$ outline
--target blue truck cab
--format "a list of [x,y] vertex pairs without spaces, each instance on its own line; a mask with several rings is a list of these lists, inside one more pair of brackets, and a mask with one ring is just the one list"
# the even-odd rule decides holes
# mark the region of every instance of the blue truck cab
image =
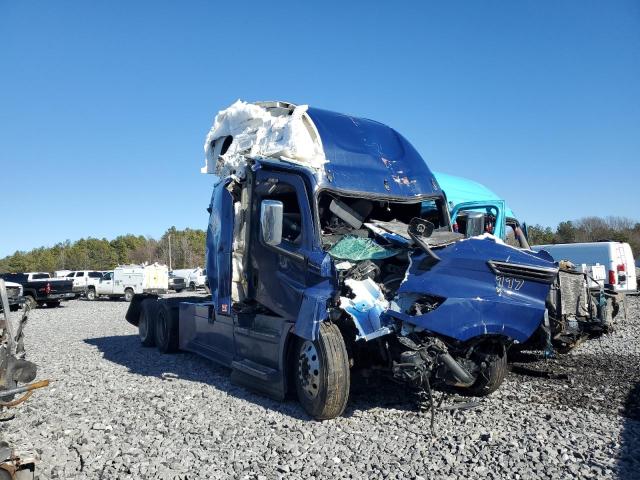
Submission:
[[[455,385],[474,395],[486,395],[498,388],[506,373],[506,351],[512,344],[525,342],[539,326],[545,310],[545,299],[558,268],[542,254],[516,249],[490,238],[470,239],[452,231],[451,221],[442,188],[422,157],[402,135],[382,123],[311,107],[302,108],[286,102],[247,104],[244,111],[246,130],[230,127],[223,136],[210,135],[207,146],[214,162],[235,164],[214,186],[209,209],[206,262],[211,298],[162,298],[136,295],[125,318],[137,327],[142,343],[168,353],[179,349],[197,353],[231,368],[232,381],[280,399],[293,392],[311,417],[324,420],[342,414],[348,401],[351,372],[373,368],[421,390],[440,384]],[[279,126],[296,117],[303,129],[316,138],[324,159],[320,166],[291,159],[281,152],[264,155],[244,143],[249,138],[285,138],[293,127],[272,132],[264,126],[271,115]],[[227,125],[221,116],[216,125]]]

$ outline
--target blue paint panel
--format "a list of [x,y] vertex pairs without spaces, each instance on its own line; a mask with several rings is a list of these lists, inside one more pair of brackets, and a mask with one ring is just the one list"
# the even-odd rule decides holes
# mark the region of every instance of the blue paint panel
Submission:
[[211,211],[206,240],[206,254],[207,274],[213,302],[216,307],[216,312],[229,315],[231,307],[231,258],[234,220],[233,209],[233,199],[226,187],[231,180],[225,180],[215,185],[210,206]]
[[469,239],[435,251],[441,260],[426,271],[421,269],[420,265],[427,255],[416,251],[412,256],[412,262],[407,279],[399,289],[399,296],[413,293],[433,295],[447,299],[431,313],[412,317],[400,312],[387,311],[388,316],[401,319],[439,334],[463,341],[485,334],[498,334],[523,342],[527,340],[539,326],[544,316],[545,302],[550,285],[526,279],[518,288],[500,290],[497,286],[496,277],[487,264],[487,259],[531,266],[554,268],[553,264],[540,255],[529,251],[523,251],[501,245],[490,239]]
[[330,162],[324,167],[329,173],[319,180],[322,187],[396,197],[414,197],[418,195],[441,195],[432,173],[424,160],[411,144],[395,130],[381,123],[315,108],[309,108],[308,113],[316,126],[321,137],[326,158]]

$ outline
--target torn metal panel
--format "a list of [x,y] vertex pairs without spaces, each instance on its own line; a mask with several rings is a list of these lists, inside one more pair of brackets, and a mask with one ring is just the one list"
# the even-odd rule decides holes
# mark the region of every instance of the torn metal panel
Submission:
[[7,443],[2,441],[0,444],[0,478],[4,479],[19,480],[26,480],[35,478],[35,469],[36,455],[29,452],[20,452],[10,447]]
[[294,327],[295,334],[302,338],[309,340],[315,340],[318,335],[320,322],[324,321],[328,316],[327,305],[333,293],[333,287],[328,279],[318,284],[305,290]]
[[371,278],[366,278],[362,280],[349,279],[345,280],[345,284],[351,291],[353,297],[340,297],[340,306],[353,320],[358,331],[357,340],[362,339],[369,340],[391,332],[391,329],[385,328],[381,325],[381,314],[387,309],[389,305],[378,285]]
[[398,289],[398,298],[417,293],[423,293],[446,299],[437,308],[425,314],[411,315],[398,307],[387,312],[388,316],[461,341],[465,341],[480,335],[502,335],[520,342],[525,342],[539,326],[545,310],[545,301],[550,285],[532,277],[515,283],[512,278],[494,274],[487,266],[487,259],[548,269],[554,266],[537,254],[508,248],[490,238],[473,238],[458,242],[438,250],[439,262],[425,264],[426,254],[419,252],[412,255],[412,261],[405,280]]
[[206,162],[201,173],[213,173],[223,178],[231,174],[243,177],[247,159],[253,157],[272,157],[306,165],[316,169],[321,168],[325,161],[321,139],[307,113],[308,106],[304,105],[297,106],[282,102],[271,102],[259,104],[251,104],[238,100],[228,108],[219,112],[207,137],[204,146]]

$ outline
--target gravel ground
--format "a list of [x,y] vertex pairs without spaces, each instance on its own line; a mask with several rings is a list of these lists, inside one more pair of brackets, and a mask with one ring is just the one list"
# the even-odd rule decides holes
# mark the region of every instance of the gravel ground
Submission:
[[0,424],[3,438],[15,446],[39,452],[38,478],[325,478],[613,478],[640,479],[640,298],[629,299],[627,320],[610,336],[581,345],[573,353],[548,362],[529,355],[516,358],[519,366],[568,375],[568,379],[554,379],[510,373],[501,389],[471,410],[437,413],[435,437],[430,434],[430,416],[419,412],[403,392],[378,380],[357,379],[346,415],[327,422],[312,422],[294,400],[279,403],[230,384],[228,370],[191,354],[164,355],[139,345],[136,329],[122,320],[128,304],[116,301],[72,301],[57,309],[39,309],[32,314],[26,338],[28,357],[40,366],[38,378],[55,380],[50,388],[38,391],[27,403],[14,410],[15,419]]

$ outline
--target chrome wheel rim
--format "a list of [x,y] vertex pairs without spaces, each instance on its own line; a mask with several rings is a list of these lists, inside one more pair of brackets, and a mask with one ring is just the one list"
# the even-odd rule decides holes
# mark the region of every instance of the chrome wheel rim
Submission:
[[299,365],[298,372],[300,384],[305,395],[311,399],[316,398],[319,392],[320,380],[320,368],[319,355],[313,342],[307,340],[303,344],[299,354]]

